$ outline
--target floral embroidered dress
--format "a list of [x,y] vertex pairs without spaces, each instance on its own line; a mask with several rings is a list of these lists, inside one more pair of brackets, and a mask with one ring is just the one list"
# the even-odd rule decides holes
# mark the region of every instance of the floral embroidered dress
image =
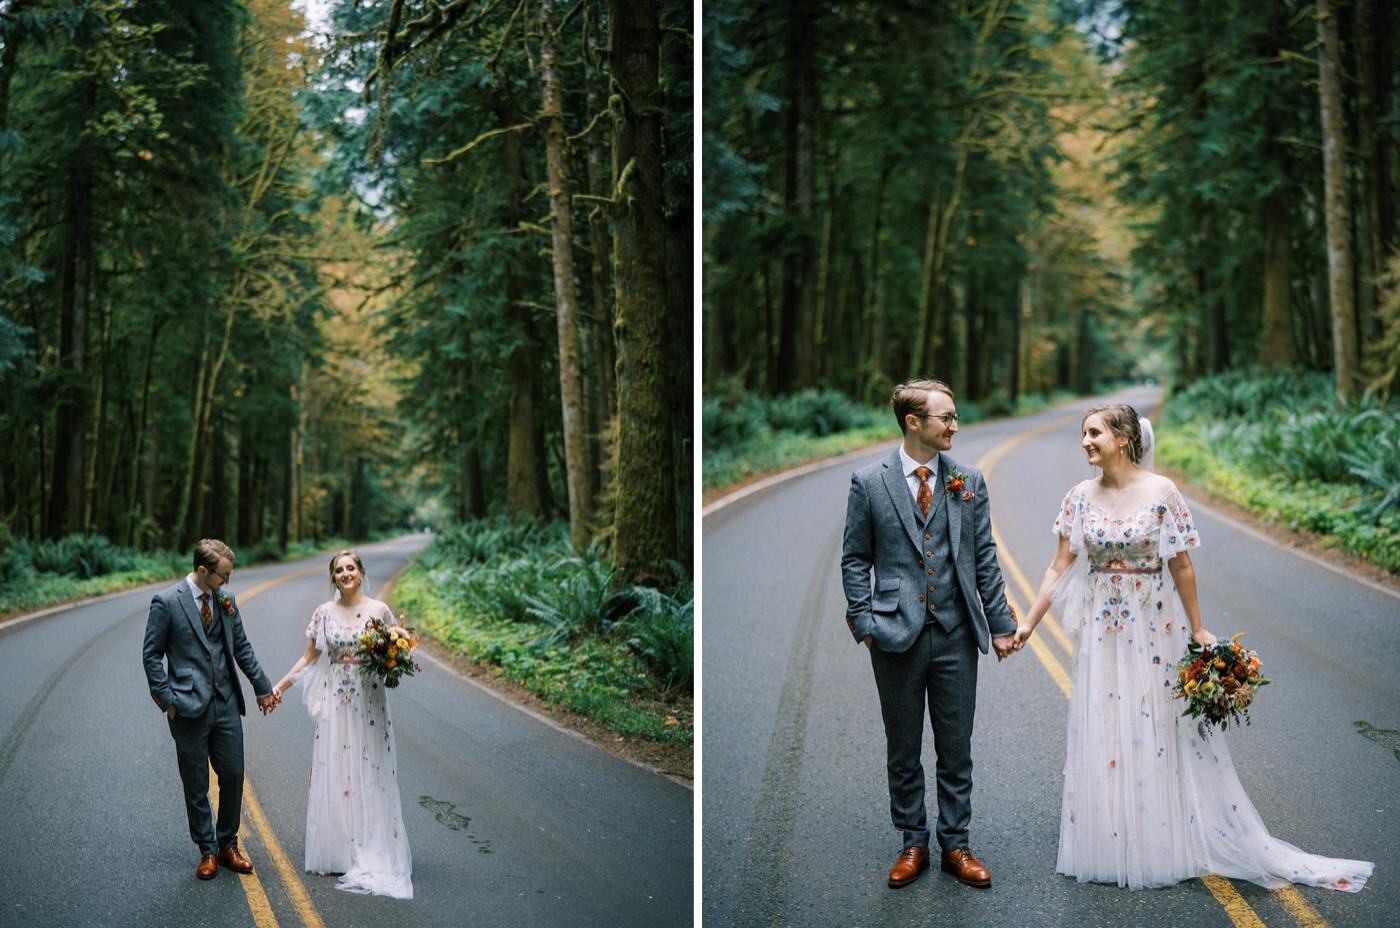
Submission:
[[1201,543],[1182,494],[1171,483],[1157,499],[1122,513],[1110,513],[1086,497],[1094,482],[1086,480],[1066,494],[1053,531],[1069,540],[1076,560],[1056,584],[1055,607],[1068,632],[1077,638],[1073,663],[1057,871],[1085,882],[1115,883],[1132,889],[1164,886],[1206,874],[1249,880],[1272,889],[1292,882],[1358,892],[1373,871],[1373,863],[1311,855],[1269,834],[1237,777],[1222,733],[1203,738],[1172,696],[1176,662],[1190,642],[1190,626],[1167,565],[1170,558]]
[[410,851],[404,826],[396,774],[397,752],[383,684],[366,674],[354,655],[358,636],[372,616],[394,621],[387,605],[368,598],[352,609],[333,601],[319,606],[305,632],[323,654],[305,673],[304,699],[315,724],[305,834],[305,870],[343,874],[336,887],[342,890],[404,898],[412,898]]

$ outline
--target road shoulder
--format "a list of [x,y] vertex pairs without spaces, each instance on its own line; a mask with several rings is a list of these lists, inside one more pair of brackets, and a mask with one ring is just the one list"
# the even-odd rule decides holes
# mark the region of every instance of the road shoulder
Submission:
[[[650,772],[663,776],[689,789],[694,790],[694,747],[658,743],[645,738],[624,736],[581,714],[548,703],[522,686],[505,679],[493,667],[472,660],[440,642],[424,636],[420,640],[419,647],[426,657],[486,692],[556,729],[584,740],[598,748]],[[394,588],[399,578],[413,562],[409,560],[385,582],[379,592],[379,598],[392,605]]]

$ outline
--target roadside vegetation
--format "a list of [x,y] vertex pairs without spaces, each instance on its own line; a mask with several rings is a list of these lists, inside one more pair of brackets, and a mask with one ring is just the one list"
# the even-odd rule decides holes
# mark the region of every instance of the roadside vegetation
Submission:
[[[150,552],[119,546],[100,535],[72,534],[56,540],[33,541],[15,536],[0,522],[0,616],[39,609],[77,599],[106,594],[179,577],[191,570],[191,555],[187,552],[160,551]],[[351,541],[341,538],[294,542],[283,549],[272,539],[240,551],[235,570],[266,562],[299,559],[317,553],[351,546]]]
[[1324,544],[1376,563],[1393,574],[1400,573],[1400,404],[1370,399],[1339,405],[1329,373],[1232,371],[1193,382],[1172,392],[1164,405],[1158,463],[1203,490],[1241,506],[1269,523],[1320,535]]
[[688,747],[693,744],[693,593],[687,580],[669,593],[650,587],[619,584],[617,571],[596,546],[580,556],[570,549],[568,524],[497,519],[472,521],[443,532],[398,579],[392,594],[394,608],[423,635],[527,690],[546,702],[579,713],[619,734]]
[[[885,442],[894,442],[898,428],[888,406],[877,408],[860,405],[838,390],[808,390],[773,398],[736,388],[705,399],[703,409],[703,478],[705,490],[728,487],[745,480]],[[1069,390],[1024,396],[1014,403],[995,395],[982,402],[957,401],[962,424],[1003,416],[1026,414],[1073,397]]]

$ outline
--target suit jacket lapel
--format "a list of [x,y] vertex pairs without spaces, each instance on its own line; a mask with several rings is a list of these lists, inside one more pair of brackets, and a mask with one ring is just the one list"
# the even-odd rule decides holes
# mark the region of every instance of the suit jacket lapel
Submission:
[[883,481],[887,491],[913,545],[921,550],[920,541],[920,519],[916,511],[901,464],[901,459],[897,448],[894,453],[884,461]]
[[[961,500],[956,504],[947,501],[950,551],[954,564],[957,560],[959,537],[961,522]],[[947,478],[954,470],[950,461],[940,453],[940,476],[939,485],[935,492],[934,508],[944,505],[950,495],[944,488]]]
[[[200,642],[208,649],[210,644],[203,625],[203,621],[188,585],[182,579],[177,597],[185,613],[187,620],[191,626]],[[217,606],[211,594],[211,610]]]

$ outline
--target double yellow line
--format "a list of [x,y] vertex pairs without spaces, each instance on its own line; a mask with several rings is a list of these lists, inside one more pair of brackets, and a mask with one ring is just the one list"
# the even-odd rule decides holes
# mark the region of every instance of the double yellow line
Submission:
[[[258,800],[250,778],[244,773],[243,802],[247,816],[279,875],[303,928],[325,928],[325,924],[308,894],[297,869],[292,864],[271,826]],[[256,870],[252,873],[239,875],[240,884],[245,894],[255,925],[259,928],[279,928],[279,923]],[[266,581],[253,587],[239,597],[241,603],[245,603],[265,591],[282,583],[322,570],[321,566],[314,566]],[[210,806],[217,812],[217,777],[211,768]]]
[[[1047,613],[1037,627],[1047,629],[1064,659],[1036,635],[1028,640],[1032,651],[1066,698],[1070,697],[1071,685],[1067,664],[1072,659],[1074,649],[1056,617]],[[1228,880],[1218,876],[1209,875],[1200,877],[1237,928],[1267,928],[1264,922]],[[1006,577],[1015,585],[1017,596],[1012,596],[1008,587],[1008,597],[1021,615],[1025,615],[1037,598],[1038,589],[1030,584],[993,522],[993,538],[998,551],[998,559]],[[1073,421],[1073,415],[1054,419],[1040,426],[1007,439],[993,447],[977,464],[985,479],[996,464],[1017,446],[1048,431],[1065,426]],[[1331,928],[1324,918],[1312,907],[1295,887],[1290,885],[1272,891],[1282,906],[1301,928]]]

